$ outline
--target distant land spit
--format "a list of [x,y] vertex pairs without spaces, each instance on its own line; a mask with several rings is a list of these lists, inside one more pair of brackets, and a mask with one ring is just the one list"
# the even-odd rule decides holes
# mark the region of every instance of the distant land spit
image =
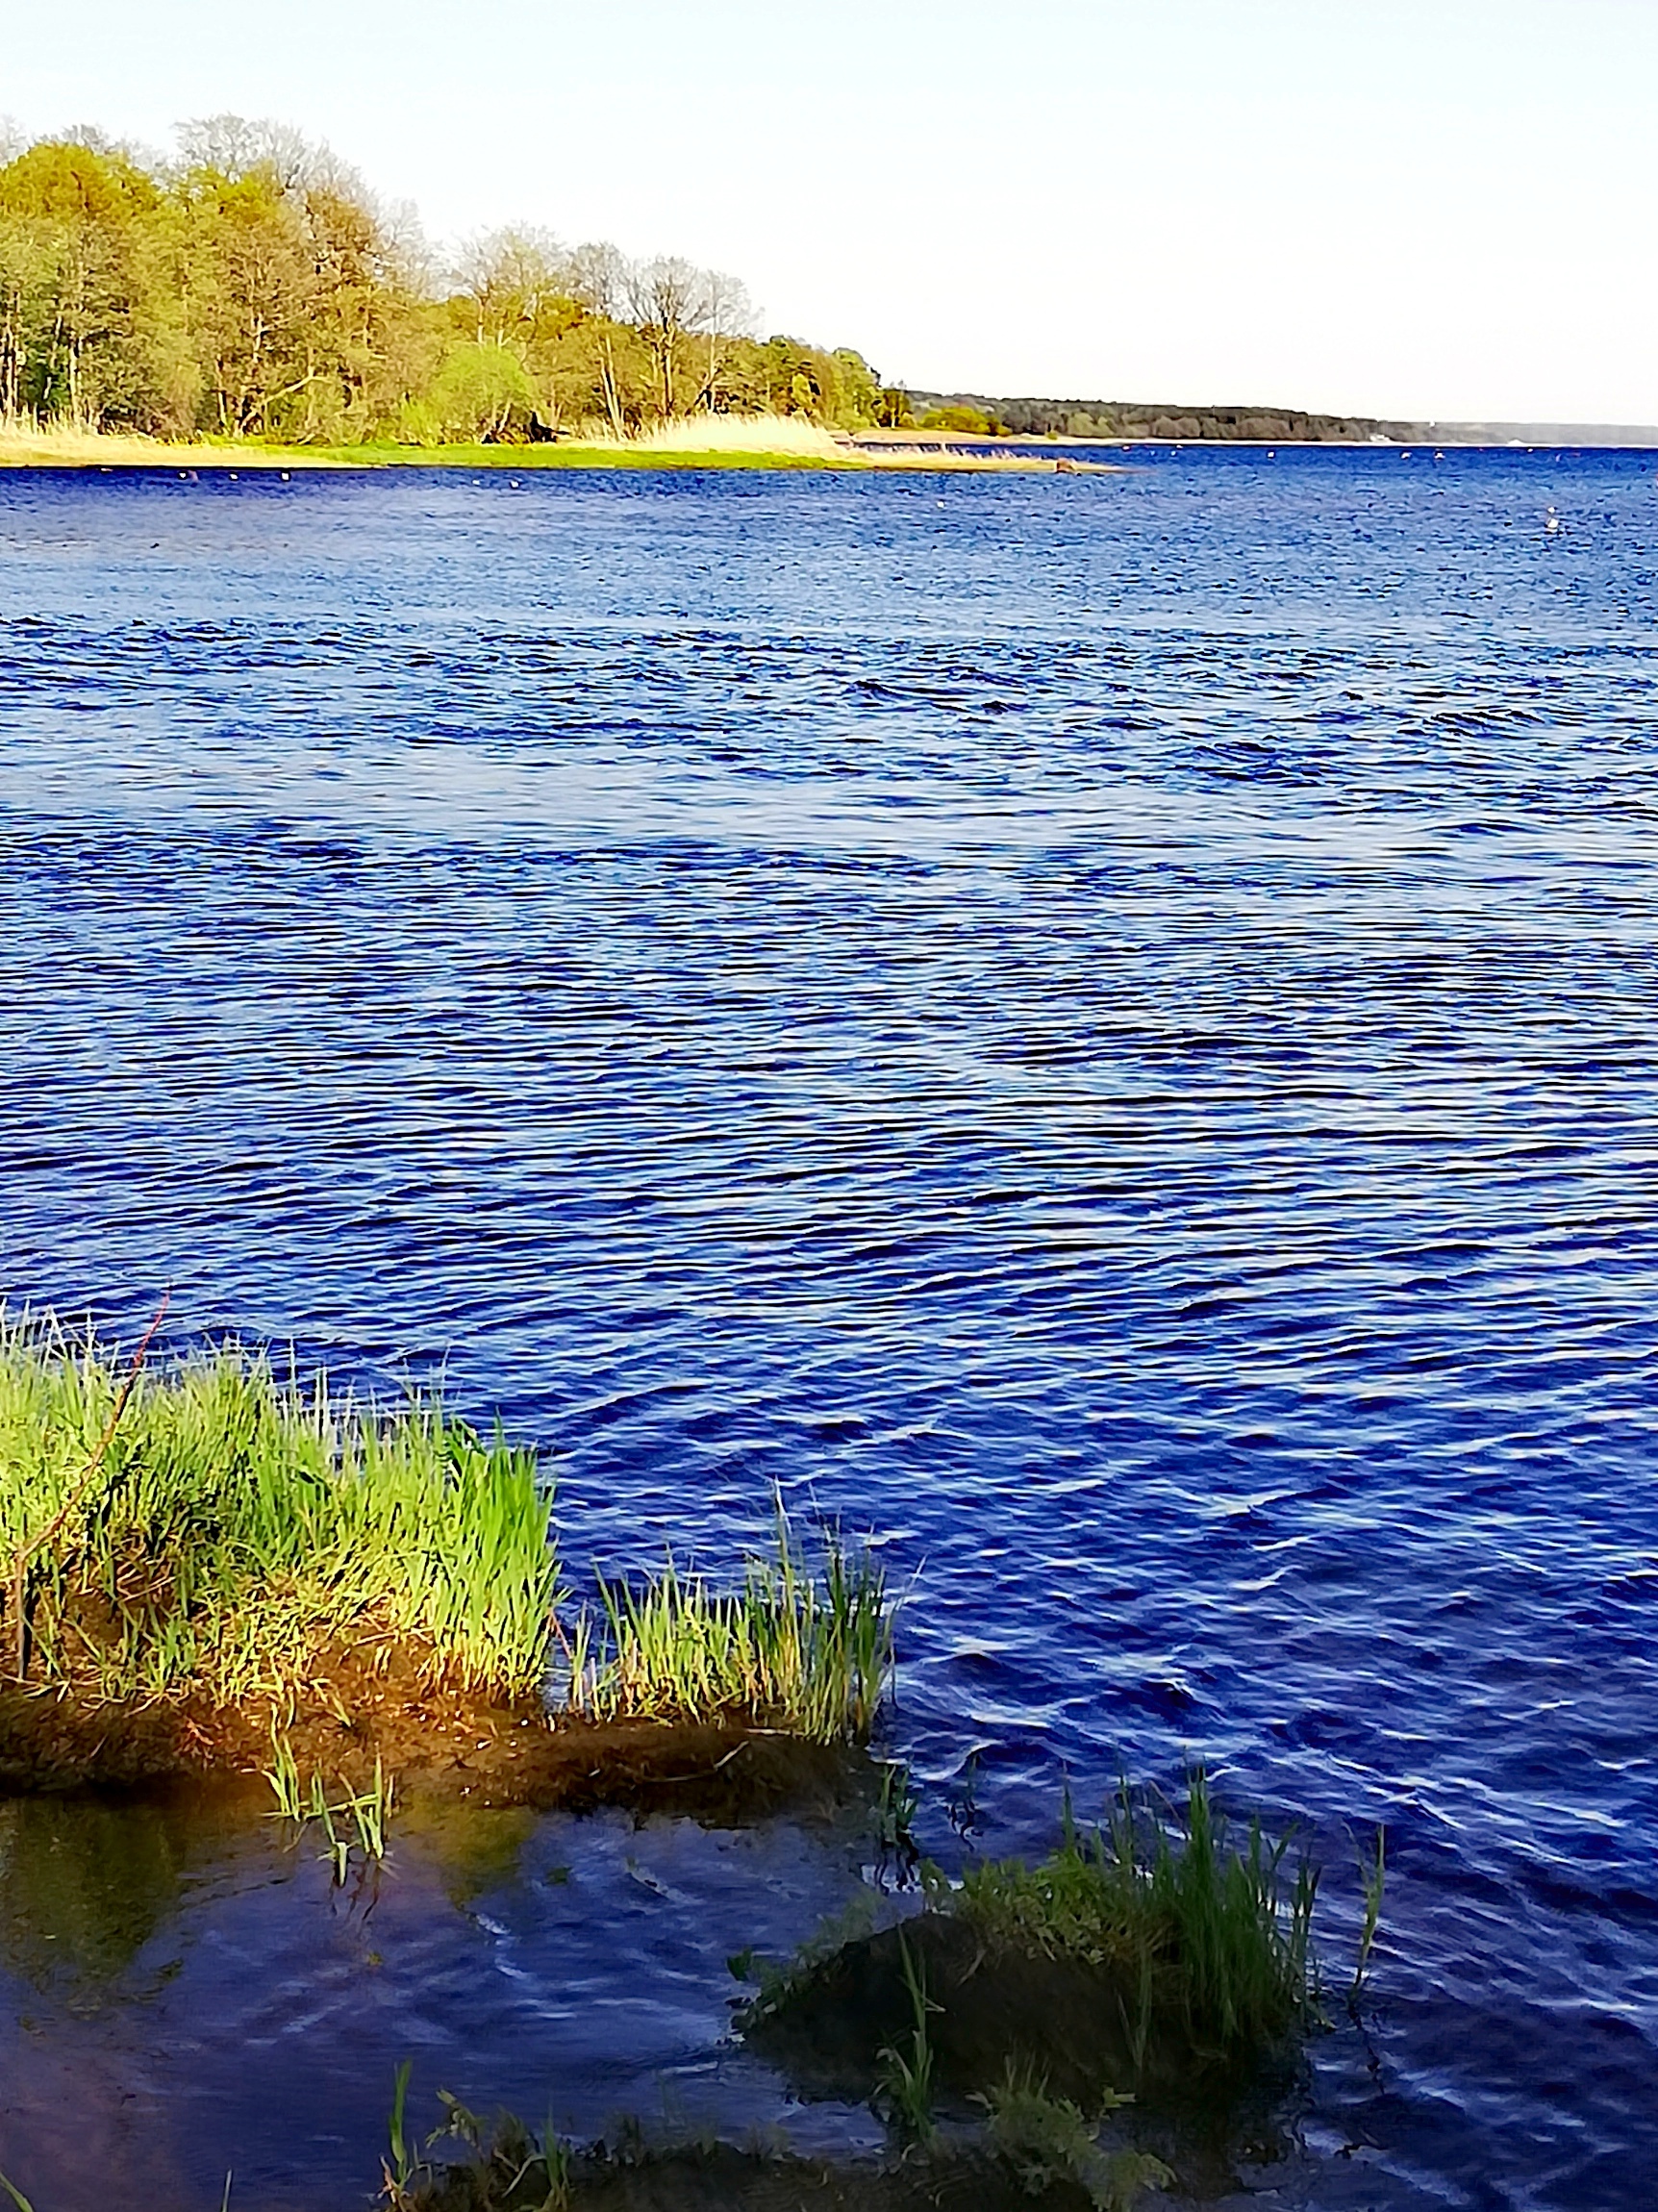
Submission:
[[1430,421],[1345,416],[1259,406],[1199,406],[932,392],[909,389],[909,405],[918,418],[953,410],[979,415],[990,429],[1017,437],[1280,442],[1412,442],[1630,447],[1658,447],[1658,425],[1611,425],[1549,423]]

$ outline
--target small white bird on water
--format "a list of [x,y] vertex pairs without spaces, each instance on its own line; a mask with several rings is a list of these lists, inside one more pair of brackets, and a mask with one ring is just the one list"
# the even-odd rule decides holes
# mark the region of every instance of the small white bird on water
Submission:
[[1558,534],[1562,526],[1554,506],[1550,505],[1546,510],[1544,526],[1545,533],[1551,535]]

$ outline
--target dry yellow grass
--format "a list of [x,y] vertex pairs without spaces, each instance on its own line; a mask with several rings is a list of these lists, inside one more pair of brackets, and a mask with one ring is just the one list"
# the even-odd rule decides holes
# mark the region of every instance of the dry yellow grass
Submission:
[[274,450],[243,445],[217,446],[196,441],[164,441],[135,435],[123,435],[61,425],[40,426],[22,420],[0,420],[0,466],[193,466],[233,464],[239,468],[339,465],[323,457],[289,450]]
[[799,455],[833,460],[846,458],[846,442],[820,426],[799,417],[775,415],[740,415],[699,414],[658,424],[622,442],[602,434],[583,438],[581,443],[665,454],[701,452]]
[[795,457],[852,466],[977,472],[1052,472],[1056,463],[1041,455],[958,450],[939,436],[863,440],[831,431],[800,417],[767,414],[748,415],[698,414],[659,424],[622,441],[594,429],[579,442],[595,450],[670,455],[696,453]]

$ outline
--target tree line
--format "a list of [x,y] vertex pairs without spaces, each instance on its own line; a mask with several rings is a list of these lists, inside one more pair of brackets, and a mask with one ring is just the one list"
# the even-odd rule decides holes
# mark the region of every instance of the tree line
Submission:
[[172,438],[207,435],[321,444],[540,441],[597,426],[616,437],[695,412],[801,415],[832,429],[919,427],[961,436],[1345,440],[1412,435],[1414,426],[1268,409],[1208,408],[914,392],[884,385],[857,350],[757,334],[754,309],[741,281],[670,255],[634,260],[605,241],[569,247],[540,228],[505,228],[472,239],[447,260],[432,252],[409,210],[383,205],[349,165],[291,127],[222,114],[182,126],[175,154],[163,160],[85,130],[0,147],[0,423],[33,420]]
[[1089,399],[994,398],[979,394],[911,391],[906,396],[921,426],[958,435],[1284,442],[1364,442],[1373,439],[1390,440],[1417,436],[1422,426],[1406,422],[1255,407],[1218,406],[1203,408]]
[[657,421],[702,411],[795,415],[843,429],[907,419],[905,394],[886,389],[857,351],[756,335],[754,311],[741,281],[673,256],[632,259],[608,242],[568,247],[540,228],[508,228],[475,238],[447,262],[427,247],[409,211],[383,206],[348,165],[289,127],[221,114],[181,128],[176,156],[163,161],[86,131],[0,147],[0,421],[32,419],[167,437],[209,435],[323,444],[538,440],[597,424],[620,438]]

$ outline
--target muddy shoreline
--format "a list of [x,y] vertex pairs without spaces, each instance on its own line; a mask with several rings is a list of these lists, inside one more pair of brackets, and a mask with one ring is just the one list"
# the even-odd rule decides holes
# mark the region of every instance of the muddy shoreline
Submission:
[[273,1734],[280,1732],[301,1771],[360,1789],[382,1769],[400,1802],[465,1802],[485,1808],[583,1811],[612,1806],[739,1824],[787,1810],[799,1817],[825,1816],[870,1794],[870,1761],[852,1746],[817,1744],[741,1715],[710,1720],[601,1719],[431,1691],[403,1694],[385,1682],[348,1701],[339,1697],[342,1669],[320,1680],[333,1698],[289,1716],[214,1707],[202,1700],[113,1704],[63,1691],[0,1686],[0,1794],[242,1795],[269,1810]]

